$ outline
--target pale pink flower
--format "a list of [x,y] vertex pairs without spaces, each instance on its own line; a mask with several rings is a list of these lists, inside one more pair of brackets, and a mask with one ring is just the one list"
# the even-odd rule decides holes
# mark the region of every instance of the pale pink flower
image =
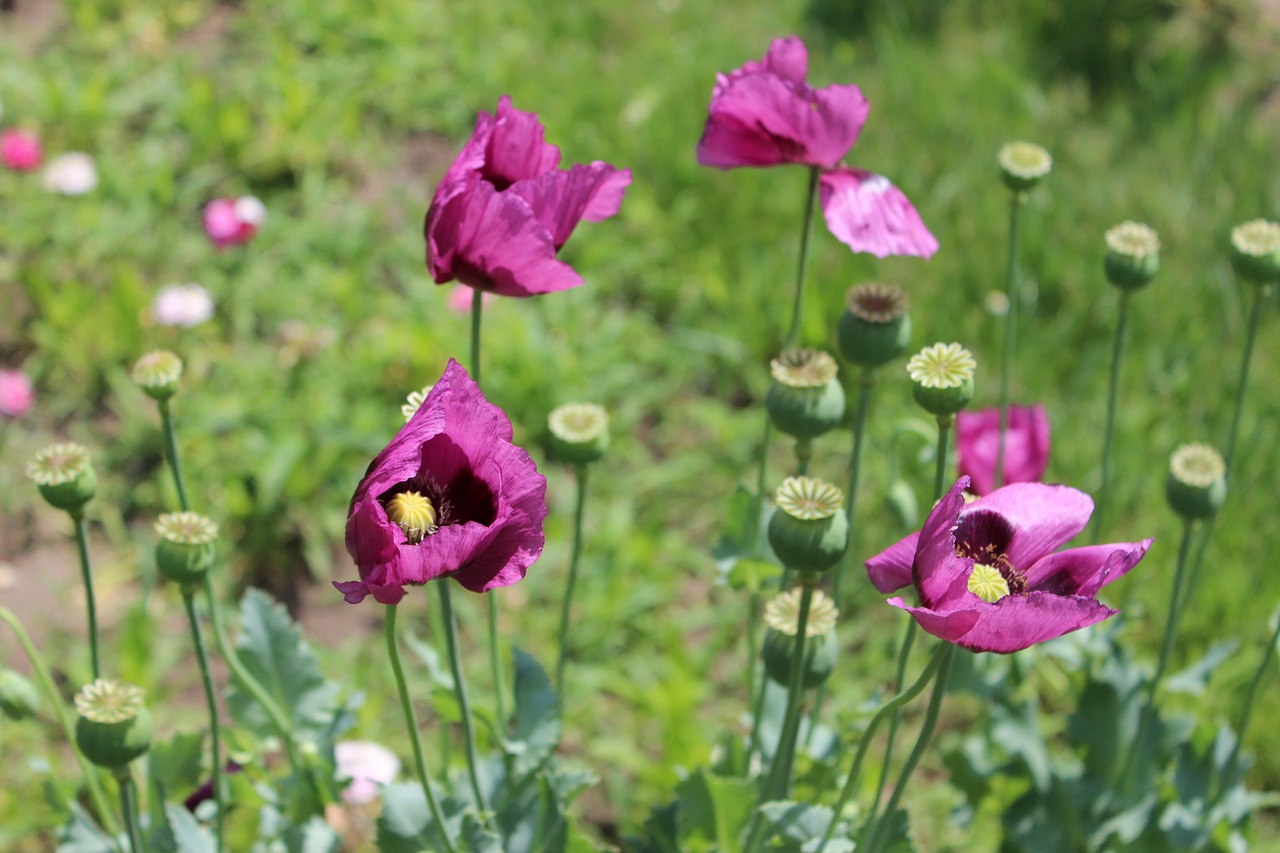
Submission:
[[[457,314],[468,315],[472,309],[476,289],[465,285],[458,285],[453,288],[448,297],[448,307]],[[495,298],[492,293],[484,292],[482,304],[487,307]]]
[[32,383],[25,373],[19,370],[0,370],[0,414],[14,418],[20,417],[28,411],[34,403],[35,398]]
[[47,190],[69,196],[85,195],[95,189],[98,183],[98,174],[92,157],[82,152],[68,152],[52,159],[45,168],[43,175],[43,183]]
[[380,786],[392,783],[400,769],[400,762],[396,755],[378,743],[366,741],[344,741],[335,744],[336,776],[340,779],[350,779],[349,783],[342,793],[343,799],[349,804],[363,804],[378,798]]
[[36,134],[14,129],[9,129],[0,134],[0,161],[6,168],[16,171],[31,171],[40,167],[43,157],[41,144]]
[[206,289],[195,283],[172,284],[162,287],[152,304],[152,315],[156,322],[162,325],[192,327],[206,322],[213,316],[214,306],[212,298]]
[[266,219],[267,212],[264,204],[254,196],[244,196],[237,198],[220,198],[208,203],[204,210],[204,227],[207,235],[216,247],[220,249],[249,242],[255,235]]

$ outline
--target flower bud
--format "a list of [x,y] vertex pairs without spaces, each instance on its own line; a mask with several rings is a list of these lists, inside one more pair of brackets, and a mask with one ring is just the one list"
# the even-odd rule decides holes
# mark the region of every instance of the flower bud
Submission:
[[812,439],[836,427],[843,416],[845,408],[845,397],[843,389],[836,377],[838,368],[834,359],[827,353],[808,348],[787,350],[771,362],[771,372],[774,380],[764,401],[770,418],[777,430],[798,439]]
[[1180,516],[1189,521],[1210,518],[1221,508],[1225,500],[1227,489],[1225,462],[1220,454],[1209,444],[1196,443],[1179,446],[1172,455],[1166,485],[1166,496],[1170,505]]
[[[835,668],[839,646],[835,630],[838,612],[833,602],[820,591],[814,590],[805,627],[806,642],[802,662],[801,685],[803,689],[816,688],[825,682]],[[802,589],[796,588],[771,600],[765,607],[765,620],[768,626],[762,648],[762,658],[766,673],[771,680],[785,687],[790,685],[795,639],[798,628],[799,607]]]
[[27,678],[12,670],[0,669],[0,712],[10,720],[19,721],[36,715],[39,705],[38,693],[35,687]]
[[215,540],[218,532],[218,526],[205,516],[191,512],[162,514],[155,523],[155,531],[159,538],[155,550],[156,565],[161,575],[170,581],[183,585],[185,595],[191,587],[201,582],[214,564],[216,556]]
[[82,446],[75,443],[58,443],[45,448],[37,452],[28,463],[27,474],[37,485],[41,494],[48,503],[73,515],[77,515],[96,492],[96,475],[90,461],[89,452]]
[[908,361],[907,370],[913,382],[913,395],[917,403],[927,411],[940,418],[948,418],[963,409],[973,397],[976,362],[972,355],[957,343],[946,344],[938,343],[925,348]]
[[1232,246],[1231,261],[1239,277],[1257,284],[1266,284],[1280,280],[1280,223],[1262,219],[1256,219],[1233,228],[1231,238]]
[[144,691],[139,687],[107,679],[98,679],[85,687],[75,696],[74,703],[79,714],[75,733],[76,745],[84,756],[95,765],[118,773],[123,771],[130,762],[148,750],[152,734],[152,718],[144,704]]
[[584,465],[598,460],[603,456],[609,446],[608,415],[603,407],[590,403],[571,403],[557,407],[548,415],[548,450],[555,459],[573,465]]
[[910,318],[906,311],[907,300],[904,292],[896,286],[872,283],[852,287],[846,296],[847,309],[838,322],[837,334],[840,353],[848,362],[867,368],[878,367],[902,355],[909,345],[911,332]]
[[1015,192],[1024,192],[1032,188],[1052,170],[1052,157],[1045,149],[1032,143],[1019,141],[1007,144],[999,150],[998,159],[1002,178],[1007,186]]
[[167,400],[177,392],[183,371],[183,361],[171,351],[157,350],[146,354],[137,360],[131,372],[131,377],[149,397],[159,402]]
[[814,478],[804,477],[790,477],[778,488],[775,498],[777,506],[768,523],[768,542],[784,565],[794,570],[820,572],[831,568],[841,560],[848,546],[849,532],[843,509],[844,495],[836,486]]
[[1104,258],[1104,270],[1109,283],[1123,290],[1135,290],[1144,286],[1154,278],[1159,268],[1159,241],[1157,233],[1147,225],[1131,221],[1127,221],[1108,230],[1105,235],[1107,249]]

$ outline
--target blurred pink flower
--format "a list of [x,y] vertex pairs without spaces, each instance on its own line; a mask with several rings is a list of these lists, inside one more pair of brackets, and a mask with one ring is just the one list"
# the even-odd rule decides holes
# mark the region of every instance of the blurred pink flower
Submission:
[[806,83],[808,53],[803,42],[795,36],[773,40],[765,56],[729,73],[717,75],[704,131],[697,148],[698,163],[723,169],[798,164],[822,169],[819,201],[831,233],[855,252],[866,252],[881,257],[896,255],[931,256],[939,246],[905,195],[883,176],[838,164],[856,142],[870,107],[856,85],[832,85],[818,91]]
[[[474,296],[477,291],[473,288],[461,284],[454,287],[448,297],[448,307],[457,314],[469,314],[473,306]],[[486,292],[483,296],[483,304],[487,306],[495,298],[493,294]]]
[[207,235],[216,247],[220,249],[249,242],[266,219],[267,211],[262,202],[254,196],[243,196],[238,198],[220,198],[208,203],[204,210],[204,227]]
[[400,769],[400,762],[397,756],[385,747],[375,742],[363,741],[343,741],[335,744],[336,777],[351,780],[342,793],[343,800],[351,804],[363,804],[371,802],[378,797],[380,786],[392,783]]
[[214,306],[212,298],[206,289],[195,283],[165,285],[161,288],[152,304],[152,315],[156,322],[162,325],[192,327],[206,322],[213,316]]
[[31,381],[24,372],[17,370],[0,370],[0,414],[13,418],[18,418],[25,414],[34,404],[35,396]]
[[0,161],[6,168],[16,171],[29,171],[37,169],[42,164],[43,154],[39,139],[35,134],[15,129],[9,129],[0,133]]
[[[1050,449],[1050,425],[1044,406],[1010,406],[1006,433],[1003,484],[1040,481],[1047,467]],[[994,489],[996,460],[998,453],[1000,411],[998,407],[974,411],[962,411],[956,416],[957,460],[960,474],[971,478],[974,491],[983,496]]]
[[82,152],[69,152],[53,158],[45,167],[43,178],[45,188],[50,191],[69,196],[85,195],[95,189],[98,183],[98,174],[92,157]]
[[617,213],[632,173],[599,161],[559,170],[560,150],[544,141],[544,130],[536,115],[513,108],[509,96],[501,96],[496,115],[480,111],[472,135],[438,186],[424,222],[428,268],[438,285],[456,280],[471,287],[505,296],[522,297],[568,289],[584,283],[575,270],[556,256],[581,220],[600,221]]

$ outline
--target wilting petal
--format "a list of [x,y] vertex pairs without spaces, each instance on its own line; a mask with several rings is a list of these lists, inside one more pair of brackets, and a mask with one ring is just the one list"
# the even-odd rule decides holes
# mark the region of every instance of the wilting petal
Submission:
[[963,493],[969,484],[968,478],[961,477],[934,508],[922,528],[913,567],[913,579],[922,603],[926,607],[944,610],[973,598],[967,587],[973,561],[957,557],[953,532],[965,502]]
[[583,217],[597,222],[618,212],[625,191],[631,180],[630,170],[619,170],[606,163],[596,162],[588,166],[576,165],[566,171],[556,171],[512,185],[509,192],[524,199],[538,219],[550,234],[556,251],[562,247]]
[[[1119,612],[1087,597],[1055,595],[1039,592],[1008,596],[993,604],[978,601],[971,609],[941,612],[919,607],[908,607],[891,600],[892,604],[910,612],[926,632],[976,652],[1012,653],[1101,621]],[[966,615],[974,617],[972,628],[962,632]]]
[[917,530],[884,551],[866,561],[865,565],[872,583],[879,592],[887,594],[912,584],[912,568],[921,534]]
[[[1050,447],[1050,424],[1044,407],[1038,405],[1030,407],[1011,405],[1005,441],[1003,484],[1040,481],[1047,467]],[[974,411],[962,411],[956,415],[957,463],[959,472],[971,477],[974,489],[979,494],[986,495],[994,489],[996,460],[999,450],[999,433],[1000,411],[997,407]]]
[[1145,539],[1140,542],[1108,544],[1071,549],[1050,554],[1033,565],[1026,572],[1028,588],[1063,595],[1094,596],[1102,587],[1124,575],[1145,556],[1153,540]]
[[907,197],[886,178],[864,170],[843,167],[822,173],[820,188],[820,201],[828,227],[835,237],[856,252],[866,252],[881,257],[893,255],[908,255],[928,258],[938,250],[938,242],[928,230]]
[[1018,483],[1001,488],[973,503],[970,511],[982,509],[996,512],[1012,525],[1013,535],[1005,553],[1015,567],[1025,572],[1044,556],[1052,553],[1083,530],[1087,524],[1093,509],[1093,500],[1086,494],[1069,486],[1034,483]]

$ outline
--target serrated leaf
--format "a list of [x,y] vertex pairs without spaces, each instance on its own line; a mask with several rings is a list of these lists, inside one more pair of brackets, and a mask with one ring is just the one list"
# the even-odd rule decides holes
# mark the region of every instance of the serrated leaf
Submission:
[[194,790],[200,786],[204,780],[202,768],[205,756],[205,737],[203,732],[176,733],[170,740],[153,743],[147,754],[150,779],[168,792],[184,792]]
[[700,769],[680,783],[677,789],[679,813],[680,841],[686,846],[699,843],[710,844],[722,850],[732,849],[751,816],[757,796],[756,786],[753,780],[716,777],[707,773],[705,769]]
[[472,814],[468,813],[463,817],[461,834],[465,845],[465,849],[471,853],[505,853],[501,839],[496,835],[488,831]]
[[313,817],[302,825],[290,825],[283,836],[286,853],[339,853],[342,844],[340,836],[320,817]]
[[[833,817],[833,810],[827,807],[795,802],[778,801],[763,804],[759,811],[765,821],[764,838],[772,850],[779,850],[788,853],[812,853],[822,846],[822,840]],[[848,826],[838,822],[824,848],[824,853],[851,853],[856,847],[848,837]]]
[[558,746],[561,728],[557,693],[552,688],[545,671],[534,658],[518,648],[513,648],[515,667],[515,724],[511,741],[522,746],[515,751],[513,777],[508,784],[519,784],[523,777],[537,770]]
[[563,810],[554,789],[545,776],[540,775],[528,779],[515,790],[509,790],[498,811],[497,821],[502,835],[502,852],[507,853],[563,853],[566,842],[567,827]]
[[1052,773],[1052,762],[1038,724],[1036,706],[1029,700],[1016,707],[1010,707],[1002,704],[996,705],[992,712],[991,736],[993,741],[1024,762],[1037,788],[1042,791],[1048,789]]
[[[250,589],[242,600],[240,614],[242,634],[236,646],[243,662],[279,706],[294,732],[303,738],[318,739],[329,725],[339,687],[323,678],[316,660],[297,625],[292,621],[284,607],[259,590]],[[229,697],[229,704],[235,717],[262,737],[275,734],[266,715],[250,695],[233,688]]]
[[127,839],[123,836],[114,839],[97,825],[93,818],[73,799],[69,804],[71,815],[70,820],[59,829],[57,853],[119,853],[127,848]]

